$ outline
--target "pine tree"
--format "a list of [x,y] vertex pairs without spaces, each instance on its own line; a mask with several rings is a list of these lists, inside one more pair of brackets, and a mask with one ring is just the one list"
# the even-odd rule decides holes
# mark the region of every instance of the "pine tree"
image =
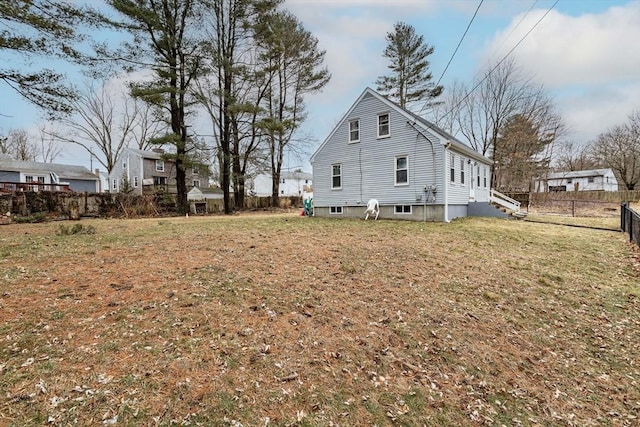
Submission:
[[81,61],[84,57],[77,47],[85,38],[79,30],[82,23],[89,24],[96,21],[97,13],[86,7],[79,7],[71,2],[47,0],[13,0],[0,2],[0,53],[3,57],[0,62],[4,65],[0,68],[0,81],[17,92],[26,100],[44,109],[52,116],[61,113],[67,113],[71,111],[70,101],[75,97],[74,91],[64,83],[63,75],[51,69],[44,68],[40,70],[27,72],[17,68],[12,68],[9,64],[34,62],[38,58],[60,58]]
[[424,37],[416,34],[414,27],[403,22],[399,22],[394,25],[394,31],[386,34],[387,45],[382,55],[390,60],[389,68],[391,72],[389,75],[381,76],[376,81],[378,91],[398,102],[401,107],[406,108],[408,103],[415,101],[429,102],[439,96],[443,90],[443,86],[437,86],[431,81],[433,77],[429,69],[429,63],[427,59],[434,51],[434,47],[424,43]]

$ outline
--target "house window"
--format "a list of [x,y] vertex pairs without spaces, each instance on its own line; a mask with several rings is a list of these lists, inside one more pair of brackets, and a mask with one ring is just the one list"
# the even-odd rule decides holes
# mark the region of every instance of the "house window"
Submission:
[[408,156],[400,156],[395,158],[395,185],[404,185],[408,184]]
[[162,160],[156,160],[156,166],[155,170],[158,172],[164,172],[165,168],[164,161]]
[[343,214],[343,207],[341,206],[331,206],[330,209],[330,214]]
[[118,180],[114,179],[112,181],[112,190],[115,191],[117,190],[117,181]]
[[193,166],[192,170],[192,174],[197,175],[199,174],[199,167],[197,166]]
[[286,179],[284,178],[282,178],[281,181],[282,184],[285,184],[286,183]]
[[165,177],[159,176],[155,176],[153,177],[154,181],[154,186],[166,186],[167,184],[167,178]]
[[464,185],[465,183],[465,163],[464,159],[460,159],[460,183]]
[[126,160],[122,162],[122,166],[124,170],[125,169],[127,168],[127,165]]
[[342,171],[342,165],[340,164],[336,164],[332,165],[332,189],[341,189],[342,187],[342,174],[341,169]]
[[451,183],[455,183],[455,156],[454,154],[450,154],[450,181]]
[[593,183],[594,181],[594,177],[588,177],[588,181],[589,183]]
[[476,169],[477,175],[477,187],[480,188],[481,183],[480,170],[480,166],[477,166],[477,171]]
[[34,180],[33,176],[31,176],[27,175],[26,177],[25,175],[25,182],[29,183],[34,181]]
[[378,115],[378,138],[390,136],[390,132],[389,113],[384,113],[386,114],[382,114]]
[[308,184],[308,180],[305,180],[305,184]]
[[133,179],[133,187],[136,188],[139,186],[138,177],[139,176],[134,176]]
[[567,182],[569,184],[573,183],[572,182],[572,179],[568,179]]
[[200,180],[193,180],[193,187],[199,188],[200,186]]
[[411,214],[412,212],[412,206],[410,205],[395,205],[395,214]]
[[353,120],[349,122],[349,142],[351,143],[358,142],[360,141],[359,130],[359,120]]
[[487,167],[484,167],[483,170],[483,176],[484,184],[484,188],[487,188]]

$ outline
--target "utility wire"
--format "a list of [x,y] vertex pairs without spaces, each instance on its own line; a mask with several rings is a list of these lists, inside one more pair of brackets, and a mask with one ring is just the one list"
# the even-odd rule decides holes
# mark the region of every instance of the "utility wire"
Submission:
[[524,40],[542,21],[551,11],[558,3],[561,0],[556,0],[554,3],[545,13],[534,25],[513,47],[485,76],[485,77],[476,84],[455,106],[440,118],[446,117],[459,107],[471,94],[474,91],[503,63]]
[[448,69],[458,50],[460,46],[471,26],[484,0],[481,0],[476,9],[468,25],[459,42],[447,64],[436,84],[437,87]]
[[[494,53],[498,53],[504,45],[506,42],[520,25],[537,4],[540,0],[535,0],[532,4],[528,10],[521,18],[518,22],[512,29],[507,36],[503,38],[498,48],[494,49]],[[493,52],[492,55],[490,56],[493,56]]]
[[[437,87],[447,71],[464,39],[472,24],[484,0],[480,0],[480,2],[477,7],[473,15],[452,55],[447,64],[440,77],[435,85]],[[424,110],[428,104],[428,101],[423,104],[423,106],[418,113],[419,116]]]

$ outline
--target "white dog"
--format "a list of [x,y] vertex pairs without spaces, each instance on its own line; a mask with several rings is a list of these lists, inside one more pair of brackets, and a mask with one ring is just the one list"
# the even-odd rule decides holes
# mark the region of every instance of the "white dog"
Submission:
[[367,220],[370,214],[375,214],[375,220],[379,219],[378,218],[379,212],[380,211],[379,207],[379,203],[377,199],[370,199],[367,204],[367,208],[365,212],[366,216],[365,215],[365,220]]

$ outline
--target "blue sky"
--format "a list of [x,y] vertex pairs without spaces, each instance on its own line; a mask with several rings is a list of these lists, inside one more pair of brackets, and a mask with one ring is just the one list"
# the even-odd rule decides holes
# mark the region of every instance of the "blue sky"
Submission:
[[[640,0],[559,0],[557,4],[512,54],[518,66],[546,89],[555,102],[570,131],[566,138],[581,144],[591,141],[608,128],[624,121],[633,109],[640,109]],[[412,25],[436,51],[430,58],[430,67],[435,79],[439,78],[481,0],[285,0],[285,4],[319,40],[320,47],[326,51],[326,63],[333,77],[322,93],[306,97],[309,115],[302,132],[309,137],[309,155],[320,144],[367,85],[375,89],[375,79],[387,71],[387,63],[382,53],[386,43],[385,36],[398,20]],[[469,84],[480,70],[494,64],[507,53],[556,1],[552,0],[485,0],[441,83],[446,87],[456,80]],[[5,87],[0,85],[0,112],[10,117],[0,117],[0,132],[15,128],[33,129],[39,120],[38,111],[26,104]],[[55,161],[66,163],[88,165],[88,154],[70,147]],[[291,158],[285,166],[311,169],[307,161]],[[211,133],[202,128],[202,134]]]

